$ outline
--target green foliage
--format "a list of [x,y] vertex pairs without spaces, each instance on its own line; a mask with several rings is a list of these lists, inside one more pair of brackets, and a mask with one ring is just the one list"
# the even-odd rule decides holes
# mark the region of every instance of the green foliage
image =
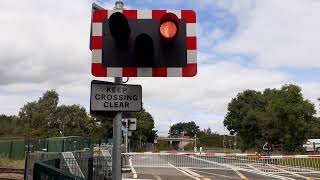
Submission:
[[134,113],[135,116],[137,120],[137,130],[133,132],[132,142],[136,145],[133,146],[137,149],[141,148],[142,143],[153,143],[157,135],[157,131],[153,129],[155,128],[153,116],[143,108],[142,111]]
[[223,139],[223,136],[219,135],[220,134],[216,133],[211,132],[211,131],[210,127],[209,129],[202,131],[198,134],[198,141],[199,146],[201,146],[205,148],[210,147],[210,148],[217,147],[223,147],[222,143]]
[[0,136],[10,136],[18,134],[23,130],[23,127],[20,125],[18,125],[19,119],[17,116],[12,116],[0,115],[0,128],[1,126]]
[[[1,129],[0,136],[5,136],[9,137],[16,136],[22,136],[30,138],[66,136],[78,136],[96,138],[112,138],[113,134],[112,128],[113,126],[112,121],[94,119],[88,115],[86,109],[79,105],[62,105],[58,106],[59,102],[59,95],[54,89],[46,92],[36,101],[26,103],[21,109],[18,116],[12,116],[0,115],[0,125]],[[133,132],[132,142],[138,144],[148,143],[153,143],[156,136],[157,131],[154,130],[154,120],[150,113],[146,112],[143,108],[143,110],[134,114],[137,119],[137,131]]]
[[[206,129],[205,129],[198,134],[197,139],[198,139],[197,146],[200,147],[200,146],[204,148],[224,148],[224,146],[223,142],[225,141],[225,147],[229,149],[229,145],[233,145],[232,146],[234,149],[235,136],[221,135],[216,132],[212,132],[210,128]],[[229,144],[230,142],[231,144]]]
[[240,147],[243,151],[254,147],[257,148],[261,148],[264,142],[268,141],[273,144],[282,144],[285,151],[295,151],[298,146],[302,144],[305,139],[311,136],[320,136],[319,131],[319,121],[316,121],[315,114],[315,106],[307,100],[304,99],[301,92],[301,88],[295,85],[287,85],[279,89],[266,89],[263,93],[251,90],[247,90],[241,93],[228,104],[228,112],[223,123],[231,133],[236,133],[241,139]]
[[192,143],[190,143],[188,144],[183,147],[184,151],[193,151],[194,147],[194,144]]
[[194,121],[190,121],[192,122],[182,122],[172,125],[169,131],[172,136],[181,136],[182,134],[182,133],[186,136],[194,137],[194,135],[199,133],[200,131],[199,126],[196,125]]
[[169,146],[167,141],[158,141],[158,143],[156,145],[156,151],[160,151],[171,150],[173,149],[172,146]]
[[65,105],[58,106],[59,101],[59,97],[58,93],[54,90],[50,90],[45,92],[38,100],[33,102],[29,102],[23,106],[20,110],[18,117],[14,116],[6,116],[4,115],[0,116],[0,123],[1,127],[4,127],[2,133],[1,131],[0,136],[14,136],[37,137],[67,136],[75,135],[82,136],[91,136],[93,131],[97,129],[97,125],[94,119],[90,117],[87,113],[85,108],[78,105],[73,105],[69,106]]

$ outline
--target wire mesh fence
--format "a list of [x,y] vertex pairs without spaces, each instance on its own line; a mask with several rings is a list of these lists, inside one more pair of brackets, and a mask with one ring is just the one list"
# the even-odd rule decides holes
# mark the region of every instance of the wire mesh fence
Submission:
[[64,180],[84,180],[84,177],[75,176],[62,168],[60,168],[60,159],[51,159],[53,160],[49,160],[38,162],[37,161],[34,165],[33,179],[36,180],[57,180],[55,179]]
[[33,178],[34,166],[36,162],[39,162],[45,160],[55,159],[59,159],[61,158],[61,154],[59,153],[53,153],[43,152],[39,152],[37,153],[31,153],[27,154],[25,164],[25,179],[28,180],[32,180]]
[[131,162],[128,161],[124,166],[134,168],[165,168],[174,167],[181,168],[204,169],[236,170],[251,171],[269,173],[289,172],[304,173],[315,173],[320,174],[320,156],[314,155],[279,156],[261,156],[254,154],[235,154],[213,153],[202,154],[190,153],[128,153],[124,154]]
[[88,158],[83,158],[75,160],[76,159],[64,159],[62,162],[62,167],[63,169],[67,169],[70,173],[77,176],[78,177],[84,177],[85,179],[92,180],[100,180],[111,179],[112,171],[111,157],[90,157]]
[[83,178],[87,179],[98,180],[103,180],[111,178],[111,169],[112,165],[111,152],[112,147],[108,146],[98,148],[97,147],[95,151],[91,150],[87,150],[68,152],[54,152],[56,153],[48,152],[35,152],[27,154],[27,159],[26,163],[25,172],[26,179],[29,180],[33,179],[34,169],[36,163],[55,159],[59,159],[59,166],[60,171],[69,173],[74,176]]
[[[294,174],[298,177],[307,177],[316,175],[320,178],[320,155],[305,155],[283,156],[261,156],[257,154],[242,154],[234,153],[230,154],[226,153],[182,153],[122,153],[122,170],[127,169],[133,173],[135,170],[142,170],[152,174],[161,169],[160,173],[166,172],[170,169],[211,170],[224,171],[237,171],[268,175]],[[107,146],[106,147],[96,151],[78,151],[62,153],[50,153],[44,152],[30,153],[28,156],[29,161],[27,167],[28,170],[27,179],[32,179],[33,170],[32,170],[34,163],[45,160],[56,159],[60,159],[59,172],[65,172],[73,176],[91,180],[110,179],[112,175],[112,148]]]
[[0,154],[7,157],[11,159],[20,160],[25,159],[25,152],[58,152],[75,151],[80,150],[89,149],[93,146],[99,147],[103,147],[110,143],[111,139],[92,139],[80,137],[73,136],[71,137],[62,137],[42,139],[28,139],[18,138],[4,139],[0,139]]
[[111,157],[99,157],[101,156],[95,157],[85,156],[74,158],[64,158],[60,156],[59,158],[55,158],[47,160],[39,161],[35,162],[33,170],[29,175],[27,179],[40,179],[44,178],[49,179],[56,179],[54,178],[61,179],[80,180],[84,179],[93,180],[106,180],[111,179],[112,175],[112,166],[111,161],[112,161]]

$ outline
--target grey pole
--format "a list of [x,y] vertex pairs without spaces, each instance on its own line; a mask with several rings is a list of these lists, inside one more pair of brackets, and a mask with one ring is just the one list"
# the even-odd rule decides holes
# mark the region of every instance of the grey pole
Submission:
[[[112,160],[112,179],[115,180],[120,180],[122,179],[122,175],[121,170],[122,169],[121,164],[121,152],[122,134],[121,135],[122,127],[122,112],[118,112],[115,117],[113,123],[113,141]],[[123,10],[124,3],[121,1],[116,1],[115,4],[114,10]],[[114,81],[116,85],[117,84],[121,84],[124,82],[123,81],[122,77],[115,77]]]
[[[112,160],[112,179],[115,180],[120,180],[122,179],[121,168],[121,149],[122,137],[121,133],[122,127],[122,112],[118,112],[115,117],[113,121],[113,141]],[[116,77],[114,82],[116,83],[114,84],[121,84],[122,82],[122,78],[120,77]]]
[[127,118],[125,121],[126,126],[125,129],[126,133],[125,140],[125,152],[128,153],[128,135],[129,121]]

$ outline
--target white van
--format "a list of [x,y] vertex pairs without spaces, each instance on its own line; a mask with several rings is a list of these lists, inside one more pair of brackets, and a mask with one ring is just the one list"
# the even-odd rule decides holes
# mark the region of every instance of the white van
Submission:
[[303,149],[304,147],[305,151],[310,152],[315,152],[313,151],[320,152],[320,139],[307,139],[307,140],[303,145]]

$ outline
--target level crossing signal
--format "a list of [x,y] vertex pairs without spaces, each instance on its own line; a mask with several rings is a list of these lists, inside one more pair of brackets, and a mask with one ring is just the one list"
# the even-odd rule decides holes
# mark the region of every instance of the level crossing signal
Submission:
[[172,11],[164,10],[111,10],[95,9],[92,14],[91,35],[90,47],[92,52],[92,75],[99,77],[194,77],[197,73],[197,49],[196,26],[196,13],[191,10],[176,10]]

